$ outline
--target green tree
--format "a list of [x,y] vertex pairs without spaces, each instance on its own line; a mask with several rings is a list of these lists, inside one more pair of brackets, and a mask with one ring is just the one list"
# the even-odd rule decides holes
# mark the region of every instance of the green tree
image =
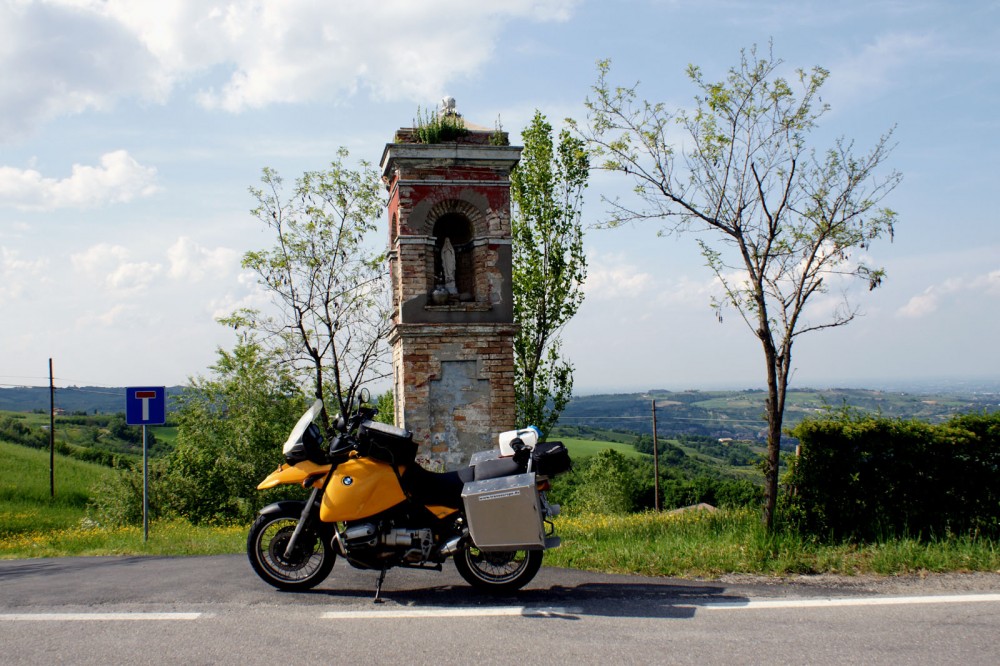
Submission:
[[[220,348],[209,377],[195,377],[176,400],[172,418],[178,425],[176,447],[167,457],[150,462],[150,510],[153,516],[179,516],[196,523],[220,524],[249,521],[270,496],[256,489],[257,484],[282,461],[281,446],[306,404],[295,379],[273,356],[252,338],[242,338],[230,352]],[[125,523],[141,520],[142,492],[141,467],[128,468],[95,494],[94,513],[100,522]]]
[[231,352],[220,349],[210,377],[196,377],[178,399],[175,413],[178,429],[176,448],[167,459],[168,486],[160,494],[170,493],[168,500],[171,511],[195,522],[249,521],[264,500],[256,485],[282,461],[281,446],[297,419],[305,409],[305,401],[292,374],[286,370],[257,342],[249,338],[240,341]]
[[[272,295],[272,310],[240,310],[222,321],[235,327],[264,333],[263,340],[297,376],[310,381],[316,397],[346,413],[363,383],[388,376],[386,337],[390,323],[383,251],[375,251],[366,243],[385,210],[384,191],[378,172],[365,160],[354,170],[344,165],[349,152],[342,148],[327,170],[304,173],[286,197],[281,177],[272,169],[264,168],[261,188],[250,189],[258,204],[251,212],[274,233],[276,242],[272,248],[245,253],[242,264],[256,274],[260,284]],[[329,432],[330,420],[325,408],[321,417]]]
[[[878,205],[902,179],[898,172],[877,175],[892,150],[890,130],[866,153],[855,155],[852,142],[840,138],[825,152],[809,148],[808,138],[827,108],[818,97],[828,73],[820,67],[797,72],[797,87],[778,74],[783,61],[759,55],[755,48],[742,52],[740,61],[721,82],[709,81],[697,67],[689,65],[688,74],[698,91],[693,109],[672,112],[663,104],[639,100],[636,85],[619,88],[608,83],[609,62],[601,62],[593,99],[588,99],[588,125],[580,130],[602,160],[601,168],[625,174],[633,180],[637,203],[614,202],[611,224],[655,218],[666,222],[665,232],[695,230],[703,256],[719,282],[723,295],[712,303],[721,322],[723,307],[733,307],[762,345],[768,395],[765,410],[769,428],[763,522],[772,529],[778,485],[780,435],[794,343],[802,334],[848,324],[859,312],[846,293],[851,278],[859,278],[870,290],[880,286],[885,271],[870,264],[865,252],[875,239],[892,236],[896,213]],[[833,309],[809,308],[811,302],[832,289],[842,292],[840,306]]]
[[383,423],[390,425],[395,425],[395,404],[393,391],[390,389],[375,397],[375,406],[378,412],[374,420]]
[[514,342],[515,370],[515,393],[519,423],[534,423],[546,434],[572,396],[573,366],[561,356],[560,331],[575,314],[583,300],[582,283],[587,275],[580,213],[589,174],[589,158],[583,141],[562,130],[557,145],[553,142],[552,127],[538,111],[523,133],[524,148],[520,162],[511,176],[513,256],[513,293],[515,320],[520,327]]
[[580,473],[580,480],[573,497],[573,507],[576,511],[604,514],[622,514],[631,512],[634,508],[638,487],[633,465],[620,453],[611,449],[606,449],[591,458],[586,468]]

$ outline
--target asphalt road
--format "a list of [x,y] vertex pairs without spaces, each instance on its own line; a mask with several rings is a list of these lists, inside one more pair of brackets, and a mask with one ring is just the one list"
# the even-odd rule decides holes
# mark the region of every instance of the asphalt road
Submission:
[[466,586],[449,563],[443,572],[392,570],[387,577],[383,604],[372,603],[376,573],[354,570],[339,560],[329,580],[309,593],[282,593],[258,580],[242,555],[192,558],[75,558],[0,562],[0,664],[226,664],[309,663],[514,664],[531,662],[748,664],[935,663],[996,664],[1000,656],[1000,574],[920,579],[805,579],[773,585],[749,579],[706,582],[608,575],[545,567],[523,592],[502,598],[483,597]]

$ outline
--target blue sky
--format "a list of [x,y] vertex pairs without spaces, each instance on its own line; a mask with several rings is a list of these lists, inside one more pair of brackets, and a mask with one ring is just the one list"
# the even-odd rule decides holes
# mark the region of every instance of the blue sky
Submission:
[[[882,289],[854,294],[866,315],[846,327],[805,336],[795,348],[793,386],[874,386],[930,378],[1000,378],[1000,228],[995,197],[1000,155],[1000,2],[850,1],[846,2],[697,0],[593,1],[535,0],[348,3],[185,0],[0,0],[0,384],[41,384],[52,356],[59,384],[172,385],[204,371],[235,338],[213,319],[237,307],[263,303],[263,296],[238,263],[243,252],[271,242],[251,215],[248,187],[257,183],[263,166],[273,167],[288,179],[327,164],[341,145],[355,158],[377,161],[393,131],[448,94],[468,120],[491,127],[498,117],[515,142],[536,107],[558,124],[566,117],[582,118],[597,59],[611,58],[614,83],[639,83],[641,96],[679,108],[691,105],[694,91],[684,74],[688,62],[720,80],[744,47],[771,42],[790,72],[820,64],[831,72],[822,96],[831,106],[814,138],[820,150],[838,136],[851,137],[864,150],[894,125],[897,146],[888,163],[905,178],[885,203],[900,213],[894,241],[874,244],[869,255],[889,272]],[[661,238],[654,223],[586,233],[590,267],[586,303],[563,334],[579,392],[715,386],[752,387],[764,381],[756,339],[734,313],[719,324],[708,304],[715,286],[691,236]],[[586,223],[595,226],[606,216],[601,196],[627,195],[630,185],[614,174],[594,172],[587,197]]]

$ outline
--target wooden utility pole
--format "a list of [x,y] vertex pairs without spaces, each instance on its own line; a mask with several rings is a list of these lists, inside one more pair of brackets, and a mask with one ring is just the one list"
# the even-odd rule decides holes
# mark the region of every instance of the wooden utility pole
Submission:
[[50,401],[50,426],[49,433],[50,455],[50,497],[54,498],[55,491],[54,476],[54,391],[53,362],[51,358],[49,359]]
[[659,478],[658,445],[656,411],[655,399],[651,400],[653,424],[653,446],[654,468],[654,507],[657,512],[661,511],[660,499]]

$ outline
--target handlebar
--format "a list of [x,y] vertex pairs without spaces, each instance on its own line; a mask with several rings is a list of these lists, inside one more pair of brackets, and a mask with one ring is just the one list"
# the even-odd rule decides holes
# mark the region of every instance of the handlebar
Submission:
[[510,443],[511,448],[514,452],[513,459],[518,465],[526,465],[531,455],[531,450],[519,437],[515,437]]

